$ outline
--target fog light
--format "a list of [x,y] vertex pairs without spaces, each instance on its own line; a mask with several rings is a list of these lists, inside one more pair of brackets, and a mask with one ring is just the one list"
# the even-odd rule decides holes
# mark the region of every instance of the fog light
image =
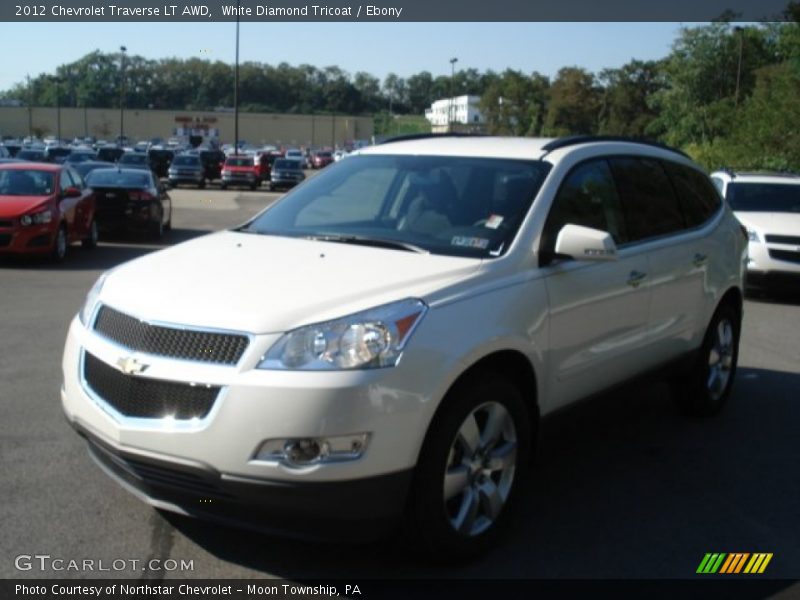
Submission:
[[318,441],[313,439],[303,439],[295,441],[289,441],[284,448],[284,455],[289,462],[298,465],[309,464],[319,459],[322,453],[322,448]]
[[253,460],[282,463],[292,467],[302,467],[314,464],[357,460],[363,455],[370,437],[368,433],[358,433],[349,435],[320,438],[278,439],[267,440],[261,443],[254,454]]

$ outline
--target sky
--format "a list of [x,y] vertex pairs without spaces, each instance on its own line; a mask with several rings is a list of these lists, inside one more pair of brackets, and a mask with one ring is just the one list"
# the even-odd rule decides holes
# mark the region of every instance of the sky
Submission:
[[[564,66],[579,66],[596,73],[605,68],[619,67],[635,58],[645,60],[661,58],[668,54],[682,24],[673,22],[585,23],[363,23],[275,23],[254,22],[240,24],[240,60],[275,64],[286,62],[294,66],[306,63],[318,67],[337,66],[351,74],[364,70],[382,80],[392,72],[404,78],[426,70],[435,75],[450,75],[450,58],[457,57],[456,69],[474,68],[480,71],[514,69],[527,73],[536,71],[552,77]],[[2,22],[0,26],[0,56],[6,57],[0,67],[0,92],[41,73],[52,73],[57,66],[74,61],[95,50],[107,53],[118,52],[121,45],[127,46],[128,55],[140,55],[149,59],[199,57],[233,64],[235,56],[235,23],[14,23]]]

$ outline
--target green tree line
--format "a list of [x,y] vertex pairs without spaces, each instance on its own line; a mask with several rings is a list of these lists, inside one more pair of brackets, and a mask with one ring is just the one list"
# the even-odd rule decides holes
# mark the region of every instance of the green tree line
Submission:
[[[739,26],[728,15],[708,25],[680,28],[669,54],[658,61],[633,60],[622,67],[593,73],[579,67],[565,66],[553,78],[534,72],[461,69],[452,76],[434,76],[426,70],[404,79],[391,72],[383,81],[366,72],[349,73],[337,67],[246,62],[240,65],[240,108],[245,111],[328,114],[335,113],[376,115],[376,132],[390,131],[400,115],[421,115],[433,101],[453,95],[477,95],[491,134],[527,136],[557,136],[575,134],[618,135],[653,138],[686,150],[707,167],[729,166],[734,167],[800,169],[800,3],[789,4],[785,21]],[[212,110],[233,105],[233,68],[227,63],[194,58],[149,60],[142,57],[94,52],[72,63],[59,66],[54,74],[43,74],[3,92],[0,97],[36,106],[112,107],[194,110]]]

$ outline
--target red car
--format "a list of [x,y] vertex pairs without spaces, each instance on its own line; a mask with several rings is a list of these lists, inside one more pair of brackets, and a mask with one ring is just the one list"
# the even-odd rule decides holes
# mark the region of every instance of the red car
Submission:
[[312,164],[314,169],[320,169],[334,162],[333,153],[330,151],[319,151],[313,154],[312,160]]
[[97,245],[98,232],[95,216],[95,199],[92,190],[85,186],[80,176],[70,166],[21,162],[0,165],[0,255],[13,254],[29,254],[48,255],[55,261],[60,262],[66,256],[68,244],[80,241],[88,249]]

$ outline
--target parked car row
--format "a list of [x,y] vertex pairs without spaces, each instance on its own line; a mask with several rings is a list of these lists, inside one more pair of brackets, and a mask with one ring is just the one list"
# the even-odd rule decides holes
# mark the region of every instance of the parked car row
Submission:
[[80,242],[85,248],[94,248],[97,244],[99,232],[123,229],[144,231],[154,239],[159,239],[165,230],[171,228],[172,204],[166,189],[149,170],[123,168],[105,163],[82,176],[75,167],[68,164],[58,165],[23,161],[0,164],[0,255],[45,255],[57,263],[64,259],[71,244]]

